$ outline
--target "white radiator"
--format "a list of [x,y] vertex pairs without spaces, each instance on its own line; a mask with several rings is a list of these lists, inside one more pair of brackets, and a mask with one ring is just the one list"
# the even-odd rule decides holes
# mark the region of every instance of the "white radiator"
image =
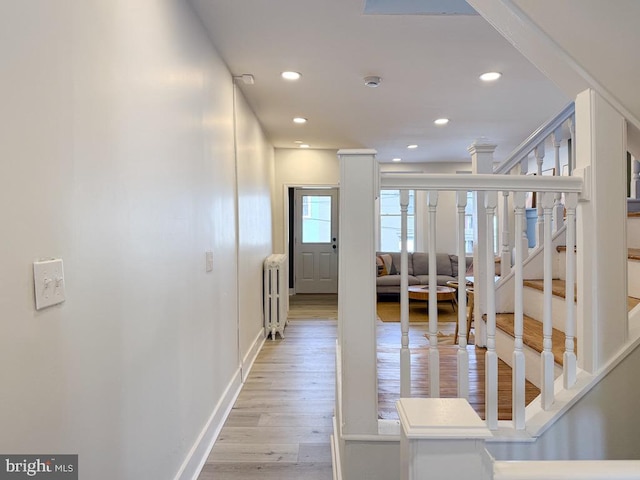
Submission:
[[288,289],[287,258],[286,254],[273,254],[265,259],[264,266],[264,313],[265,335],[271,335],[274,341],[277,331],[284,339],[284,330],[287,323],[288,305]]

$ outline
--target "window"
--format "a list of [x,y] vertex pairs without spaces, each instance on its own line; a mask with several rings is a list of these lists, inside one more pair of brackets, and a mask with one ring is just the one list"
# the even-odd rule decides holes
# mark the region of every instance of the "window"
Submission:
[[[401,225],[400,194],[400,190],[381,190],[380,195],[380,251],[397,252],[401,251]],[[407,248],[409,252],[413,252],[415,241],[414,237],[415,227],[415,191],[409,190],[409,202],[407,214]]]
[[332,197],[327,195],[302,195],[302,243],[331,243],[331,223]]
[[[474,192],[467,192],[467,204],[465,210],[465,224],[464,228],[465,246],[465,250],[466,254],[473,254],[474,244],[474,233],[477,227],[475,215],[475,196]],[[497,254],[499,246],[498,229],[498,217],[497,214],[494,218],[494,254]]]

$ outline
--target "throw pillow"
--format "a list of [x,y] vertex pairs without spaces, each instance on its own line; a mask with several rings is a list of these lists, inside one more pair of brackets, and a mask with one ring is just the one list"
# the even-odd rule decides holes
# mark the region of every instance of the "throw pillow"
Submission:
[[384,262],[380,256],[377,256],[376,258],[377,276],[383,276],[388,275]]
[[397,273],[397,272],[393,264],[392,257],[390,254],[382,254],[377,257],[382,261],[383,267],[381,275],[392,275]]

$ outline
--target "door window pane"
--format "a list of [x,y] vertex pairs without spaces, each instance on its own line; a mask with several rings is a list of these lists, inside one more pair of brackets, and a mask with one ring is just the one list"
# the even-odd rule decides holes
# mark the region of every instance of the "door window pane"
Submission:
[[302,243],[331,243],[331,202],[332,198],[329,196],[303,195],[302,200]]

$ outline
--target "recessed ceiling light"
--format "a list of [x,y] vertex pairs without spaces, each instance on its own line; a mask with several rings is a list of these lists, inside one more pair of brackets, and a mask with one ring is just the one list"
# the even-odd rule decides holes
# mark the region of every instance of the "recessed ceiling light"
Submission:
[[310,148],[310,145],[306,144],[300,144],[299,147],[302,148],[307,149],[305,148]]
[[401,162],[401,158],[393,158],[392,161],[395,162]]
[[293,122],[299,124],[303,124],[307,122],[307,119],[302,117],[295,117],[293,120]]
[[445,125],[449,123],[449,119],[447,118],[440,118],[438,119],[437,119],[433,122],[437,125]]
[[297,72],[293,71],[285,71],[281,73],[281,77],[284,79],[289,80],[298,80],[301,76],[301,74]]
[[415,149],[419,146],[416,144],[411,144],[406,146],[408,147],[406,148],[411,149]]
[[499,79],[502,75],[501,73],[497,72],[488,72],[483,74],[479,77],[482,81],[489,82],[495,81]]
[[298,144],[302,144],[305,142],[297,140],[292,143]]

